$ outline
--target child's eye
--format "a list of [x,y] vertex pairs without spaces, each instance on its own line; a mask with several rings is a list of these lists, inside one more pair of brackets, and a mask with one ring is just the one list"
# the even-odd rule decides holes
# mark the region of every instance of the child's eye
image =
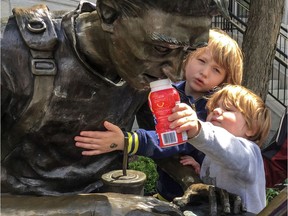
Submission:
[[224,71],[217,67],[212,69],[217,73],[220,74]]
[[231,106],[223,108],[226,110],[224,111],[231,112],[235,112],[237,110],[234,106]]
[[205,60],[201,58],[198,58],[197,60],[203,63],[205,63]]

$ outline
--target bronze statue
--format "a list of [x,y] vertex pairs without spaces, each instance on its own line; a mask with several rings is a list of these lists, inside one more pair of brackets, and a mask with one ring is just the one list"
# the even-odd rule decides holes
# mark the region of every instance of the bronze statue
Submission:
[[98,0],[96,4],[84,1],[80,3],[77,9],[60,16],[53,13],[44,5],[38,5],[31,8],[15,8],[5,28],[1,42],[1,136],[1,192],[13,194],[56,195],[67,195],[72,196],[82,193],[106,192],[101,190],[102,186],[101,175],[109,171],[121,168],[122,154],[117,152],[91,157],[81,156],[81,149],[75,147],[73,137],[83,130],[105,130],[102,124],[105,119],[117,125],[127,131],[131,130],[135,115],[147,99],[150,82],[162,78],[169,78],[174,81],[181,78],[181,64],[184,57],[189,51],[206,44],[212,17],[219,12],[228,17],[227,6],[229,0],[177,0],[173,1],[159,0],[106,0]]
[[73,137],[83,130],[103,130],[102,121],[108,120],[127,130],[131,129],[135,114],[147,98],[149,82],[161,78],[168,77],[174,80],[179,79],[181,62],[187,50],[204,45],[207,40],[212,16],[217,8],[211,0],[199,1],[182,0],[174,1],[137,1],[127,0],[111,1],[97,1],[97,5],[87,2],[82,2],[77,9],[60,18],[53,16],[43,4],[30,9],[18,8],[13,9],[14,16],[9,19],[1,41],[2,73],[1,85],[2,95],[2,159],[2,191],[20,194],[29,194],[50,195],[95,192],[101,188],[100,176],[107,171],[120,168],[120,153],[114,153],[93,157],[81,156],[81,150],[74,146]]

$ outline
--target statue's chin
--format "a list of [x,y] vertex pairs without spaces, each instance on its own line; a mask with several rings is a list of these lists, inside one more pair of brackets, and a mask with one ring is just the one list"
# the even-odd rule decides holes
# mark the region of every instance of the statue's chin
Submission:
[[138,90],[142,90],[146,91],[150,89],[150,83],[157,80],[162,79],[167,79],[168,77],[164,74],[162,74],[158,76],[154,76],[147,73],[142,73],[136,77],[130,78],[132,77],[126,78],[127,83],[132,87]]
[[129,85],[136,89],[140,91],[145,91],[150,90],[150,84],[145,82],[146,83],[135,83],[135,82],[132,84]]

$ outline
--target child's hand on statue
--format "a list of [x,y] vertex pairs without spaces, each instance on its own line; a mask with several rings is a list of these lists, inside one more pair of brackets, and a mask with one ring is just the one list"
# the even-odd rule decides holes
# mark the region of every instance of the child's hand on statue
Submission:
[[77,136],[73,139],[76,141],[75,145],[86,150],[82,151],[82,155],[90,156],[95,155],[97,155],[110,152],[117,150],[123,150],[124,148],[124,135],[121,129],[117,126],[105,120],[104,125],[104,127],[108,130],[106,131],[82,131],[80,132],[80,136]]

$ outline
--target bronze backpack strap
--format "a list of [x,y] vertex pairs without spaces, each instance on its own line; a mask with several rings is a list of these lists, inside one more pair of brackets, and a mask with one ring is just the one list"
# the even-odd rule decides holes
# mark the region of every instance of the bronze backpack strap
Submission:
[[57,43],[57,34],[56,34],[49,10],[45,5],[36,5],[30,8],[17,8],[17,7],[13,9],[13,14],[16,19],[18,26],[24,40],[28,47],[33,50],[44,51],[48,52],[53,50]]
[[23,112],[17,123],[12,127],[6,140],[9,140],[10,149],[1,153],[2,160],[18,145],[20,141],[26,134],[38,129],[41,124],[42,119],[47,109],[54,87],[54,78],[57,72],[57,69],[53,54],[57,44],[57,36],[48,8],[44,5],[37,5],[27,9],[19,8],[14,8],[13,13],[24,41],[29,48],[31,54],[30,59],[31,57],[31,71],[34,77],[34,87],[32,99],[27,107]]
[[55,61],[53,56],[53,52],[57,44],[57,34],[56,34],[49,10],[46,5],[36,5],[30,8],[14,8],[13,11],[14,16],[17,22],[18,27],[25,42],[28,47],[29,47],[32,58],[31,59],[31,63],[32,73],[35,75],[53,76],[57,73]]

